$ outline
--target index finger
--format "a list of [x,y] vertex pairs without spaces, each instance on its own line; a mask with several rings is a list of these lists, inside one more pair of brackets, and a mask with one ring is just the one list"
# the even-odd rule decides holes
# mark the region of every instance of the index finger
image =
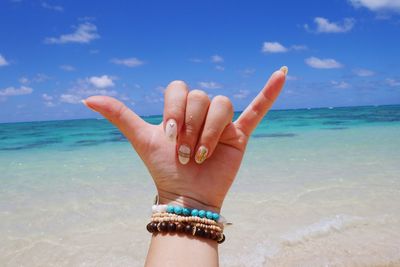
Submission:
[[274,72],[264,87],[261,91],[253,100],[249,105],[242,113],[239,117],[235,122],[235,124],[245,135],[250,136],[251,132],[256,128],[258,124],[263,118],[269,110],[278,96],[282,89],[284,84],[286,75],[289,69],[285,66],[279,70]]

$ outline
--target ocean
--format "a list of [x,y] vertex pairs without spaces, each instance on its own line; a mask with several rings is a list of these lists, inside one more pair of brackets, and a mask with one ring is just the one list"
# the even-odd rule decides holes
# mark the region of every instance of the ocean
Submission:
[[[253,134],[236,180],[224,203],[222,214],[234,224],[226,228],[227,241],[220,246],[220,266],[400,266],[400,106],[371,106],[270,111]],[[107,120],[84,119],[80,120],[15,123],[0,124],[0,266],[143,266],[150,237],[145,228],[150,216],[155,189],[147,170],[124,137]],[[161,115],[144,118],[151,123],[161,123]]]

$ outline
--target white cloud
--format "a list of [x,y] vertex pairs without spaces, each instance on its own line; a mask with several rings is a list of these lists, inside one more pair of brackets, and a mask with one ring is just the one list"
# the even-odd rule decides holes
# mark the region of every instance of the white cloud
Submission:
[[239,99],[243,99],[247,97],[248,96],[250,91],[248,90],[239,90],[239,92],[233,95],[234,98]]
[[41,4],[41,5],[43,8],[52,10],[61,12],[65,9],[61,6],[57,5],[51,5],[46,2],[43,1]]
[[211,62],[216,63],[220,63],[224,62],[224,61],[223,57],[222,57],[218,55],[215,55],[211,56]]
[[42,93],[42,98],[47,101],[49,101],[53,100],[53,97],[49,95],[48,96],[45,92],[43,95]]
[[49,37],[45,39],[45,43],[50,44],[55,44],[76,43],[89,43],[94,40],[100,38],[99,34],[97,32],[97,27],[93,24],[89,22],[85,22],[85,23],[80,24],[73,33],[61,35],[60,37]]
[[136,67],[144,64],[144,62],[136,58],[133,57],[131,58],[120,59],[116,58],[112,59],[111,62],[118,65],[123,65],[127,67]]
[[76,70],[75,67],[74,67],[70,65],[60,65],[60,69],[65,70],[63,71],[71,72]]
[[265,42],[263,43],[262,52],[265,53],[283,53],[291,51],[299,51],[306,50],[309,48],[305,45],[293,45],[289,47],[287,47],[278,42]]
[[316,57],[312,57],[305,59],[305,63],[311,67],[319,69],[330,69],[339,68],[343,67],[343,65],[335,60],[327,58],[328,59],[320,59]]
[[360,77],[365,77],[374,76],[375,74],[376,73],[372,71],[367,69],[355,69],[354,68],[353,73],[356,75]]
[[224,67],[220,65],[216,65],[215,68],[215,69],[220,71],[224,71],[226,69]]
[[[108,76],[104,75],[100,77],[96,77],[103,81],[96,85],[92,83],[90,79],[94,77],[78,80],[73,86],[73,87],[68,90],[64,93],[60,95],[59,99],[61,102],[73,104],[80,104],[81,100],[93,95],[100,95],[117,96],[118,92],[114,90],[110,90],[105,88],[98,87],[98,84],[102,86],[106,84],[111,84],[107,80]],[[107,78],[101,78],[105,76]]]
[[198,83],[201,88],[206,89],[217,89],[222,88],[222,85],[218,83],[212,81],[208,82],[203,82],[205,81]]
[[265,53],[283,53],[288,51],[288,48],[284,47],[283,45],[278,42],[265,42],[263,43],[262,52]]
[[55,105],[55,103],[53,101],[54,97],[46,94],[45,92],[43,95],[42,93],[42,97],[44,101],[44,104],[48,107],[54,107]]
[[395,11],[400,12],[400,1],[398,0],[349,0],[349,1],[355,8],[364,7],[369,9],[372,11]]
[[39,73],[37,74],[31,78],[26,77],[26,76],[21,77],[19,80],[20,83],[25,85],[33,83],[41,83],[50,80],[51,78],[45,74],[41,73]]
[[66,103],[72,104],[76,104],[81,103],[81,101],[85,98],[79,95],[67,94],[62,94],[60,97],[60,101]]
[[400,86],[400,80],[396,80],[391,78],[389,78],[385,80],[388,85],[392,87],[395,87]]
[[0,96],[4,96],[5,97],[10,96],[14,96],[31,94],[33,91],[33,89],[29,87],[23,86],[19,87],[21,88],[9,87],[2,90],[0,90]]
[[9,65],[9,63],[0,53],[0,67]]
[[335,81],[331,81],[331,85],[332,84],[334,88],[342,89],[346,89],[350,87],[350,84],[346,83],[348,82],[340,81],[341,82]]
[[98,77],[97,76],[93,76],[89,78],[88,79],[89,82],[97,88],[102,88],[113,87],[114,85],[112,78],[107,75],[103,75]]
[[19,80],[20,83],[26,85],[30,83],[30,80],[26,77],[21,77]]
[[317,17],[313,19],[316,25],[316,29],[314,30],[310,30],[308,23],[304,25],[305,29],[309,31],[315,31],[317,33],[342,33],[350,31],[354,26],[355,22],[356,21],[352,18],[346,18],[341,22],[331,22],[327,19],[322,17]]

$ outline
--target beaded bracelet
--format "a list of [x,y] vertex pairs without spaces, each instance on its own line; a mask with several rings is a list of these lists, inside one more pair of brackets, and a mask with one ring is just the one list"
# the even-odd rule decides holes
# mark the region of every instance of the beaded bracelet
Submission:
[[152,216],[152,218],[166,218],[167,220],[172,219],[176,221],[183,222],[189,222],[189,221],[207,224],[214,225],[222,225],[223,227],[223,224],[222,224],[210,219],[197,217],[193,216],[185,216],[167,213],[165,212],[163,213],[154,213]]
[[152,208],[152,212],[155,213],[160,213],[165,212],[173,214],[196,217],[205,218],[224,224],[226,223],[226,219],[224,217],[217,213],[210,211],[203,210],[193,209],[188,208],[175,205],[176,206],[170,205],[153,205]]
[[166,233],[183,233],[190,234],[193,236],[201,237],[217,241],[217,243],[222,244],[225,240],[225,235],[221,232],[219,232],[201,227],[201,226],[186,224],[172,222],[168,222],[162,221],[164,222],[151,222],[147,224],[146,229],[151,233],[159,233],[157,232]]
[[190,224],[193,226],[196,226],[220,232],[222,232],[224,227],[216,224],[209,224],[195,220],[186,220],[189,218],[185,217],[152,217],[151,221],[156,223],[163,222],[183,223]]

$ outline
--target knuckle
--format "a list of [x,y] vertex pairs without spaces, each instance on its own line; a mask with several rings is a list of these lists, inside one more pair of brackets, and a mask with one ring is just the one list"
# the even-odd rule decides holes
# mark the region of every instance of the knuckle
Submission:
[[195,124],[191,121],[185,121],[184,127],[184,131],[185,135],[190,135],[188,136],[194,135],[196,134],[198,129],[197,128]]
[[118,107],[117,108],[110,112],[111,116],[111,120],[114,121],[120,121],[124,114],[128,109],[124,104],[120,103]]
[[189,92],[188,97],[189,99],[204,102],[208,102],[210,101],[208,96],[204,91],[195,89]]
[[233,113],[233,106],[229,98],[225,96],[221,95],[216,95],[213,100],[225,109],[226,109],[230,112],[228,113]]

